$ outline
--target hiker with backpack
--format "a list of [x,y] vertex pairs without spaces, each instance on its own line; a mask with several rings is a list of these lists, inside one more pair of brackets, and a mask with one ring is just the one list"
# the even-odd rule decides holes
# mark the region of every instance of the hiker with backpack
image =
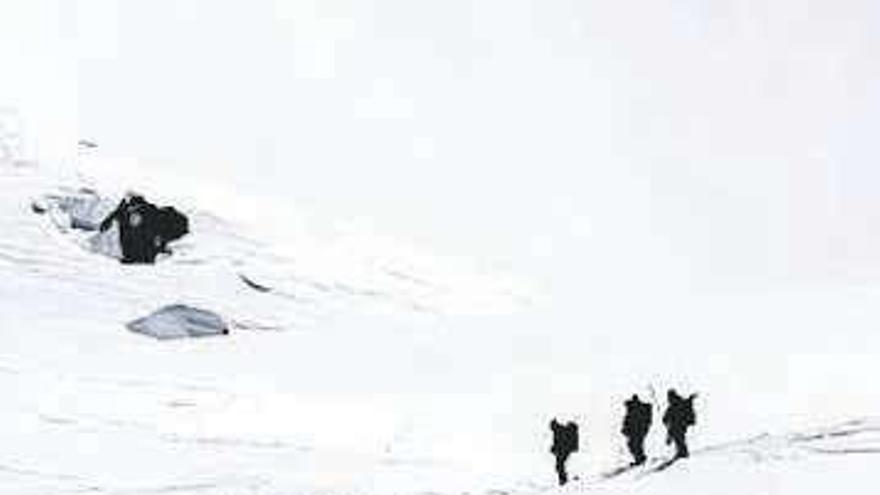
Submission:
[[189,232],[187,218],[172,207],[158,208],[153,204],[145,200],[143,196],[132,194],[121,200],[118,206],[102,220],[99,228],[101,232],[105,232],[116,222],[119,232],[119,240],[122,256],[121,261],[126,264],[135,263],[154,263],[158,253],[168,253],[167,244]]
[[556,460],[555,467],[560,486],[565,485],[568,481],[568,476],[565,465],[568,458],[571,454],[579,450],[579,436],[577,423],[569,422],[565,424],[561,424],[554,418],[550,424],[553,436],[553,443],[550,450],[554,455]]
[[627,438],[627,447],[633,457],[632,466],[637,466],[642,464],[647,460],[644,450],[644,441],[651,427],[653,410],[651,403],[642,402],[635,393],[629,400],[625,401],[624,405],[626,410],[621,431],[623,435]]
[[152,240],[149,231],[149,227],[156,210],[155,206],[149,203],[141,195],[131,195],[122,199],[116,209],[107,216],[100,224],[100,231],[107,231],[111,226],[113,221],[117,222],[123,263],[152,263],[156,255],[155,249],[151,249]]
[[674,443],[676,451],[675,459],[683,458],[687,458],[689,455],[686,439],[687,429],[695,424],[695,414],[693,406],[693,401],[697,394],[692,394],[686,398],[679,395],[675,389],[669,389],[667,393],[667,408],[663,416],[663,422],[667,430],[667,444]]

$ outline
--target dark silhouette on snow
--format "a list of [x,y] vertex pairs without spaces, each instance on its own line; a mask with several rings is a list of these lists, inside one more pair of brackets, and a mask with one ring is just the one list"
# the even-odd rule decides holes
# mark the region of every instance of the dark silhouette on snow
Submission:
[[258,283],[254,281],[248,277],[242,274],[238,274],[238,276],[246,285],[259,292],[270,292],[272,289],[269,287]]
[[172,207],[158,208],[139,195],[132,195],[122,199],[116,209],[109,214],[100,224],[100,231],[107,231],[115,220],[118,224],[123,263],[154,263],[156,256],[160,253],[168,253],[167,243],[177,239],[189,232],[188,219],[182,214]]
[[568,481],[568,475],[565,466],[566,461],[571,454],[579,450],[579,436],[577,423],[569,422],[563,425],[554,418],[550,424],[553,435],[553,443],[550,450],[554,455],[556,460],[555,467],[560,485],[565,485]]
[[188,218],[173,207],[168,206],[159,208],[157,213],[156,222],[153,229],[159,240],[159,251],[168,253],[167,244],[172,241],[181,238],[189,232],[189,225]]
[[653,409],[651,404],[641,401],[638,396],[634,394],[631,398],[624,403],[626,411],[621,432],[627,439],[627,446],[633,458],[633,466],[642,465],[646,460],[646,456],[644,450],[644,441],[650,429],[652,422]]
[[695,424],[695,414],[693,406],[693,401],[697,394],[693,394],[686,398],[679,395],[675,389],[669,389],[667,393],[667,408],[663,417],[663,422],[667,430],[667,444],[674,443],[676,450],[675,459],[684,458],[688,457],[689,453],[686,441],[686,437],[687,429]]

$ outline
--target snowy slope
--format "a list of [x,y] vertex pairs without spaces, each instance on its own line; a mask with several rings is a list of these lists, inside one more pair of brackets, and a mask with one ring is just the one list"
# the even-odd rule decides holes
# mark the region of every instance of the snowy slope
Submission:
[[[430,494],[647,493],[812,493],[876,491],[875,419],[880,407],[876,384],[880,313],[880,208],[874,131],[880,124],[877,2],[598,2],[507,0],[433,2],[272,0],[230,1],[7,0],[0,3],[0,329],[0,493]],[[114,200],[130,188],[191,215],[195,232],[175,247],[176,255],[153,267],[127,267],[82,249],[83,238],[30,211],[35,197],[76,194],[85,185]],[[607,477],[628,461],[619,431],[622,401],[635,392],[652,399],[671,386],[700,395],[690,461],[656,473],[629,472]],[[233,328],[230,337],[159,342],[128,332],[125,322],[178,302],[220,312]],[[547,424],[552,416],[579,421],[584,448],[569,461],[578,482],[559,492],[554,486]],[[647,450],[660,464],[669,450],[655,426]],[[81,137],[99,146],[79,151]]]
[[[0,355],[4,388],[15,391],[2,407],[5,440],[0,459],[9,493],[55,493],[93,489],[117,493],[218,488],[218,493],[247,493],[264,485],[303,489],[361,487],[386,470],[414,477],[421,467],[401,468],[391,446],[404,449],[399,430],[407,404],[394,397],[397,384],[385,385],[415,358],[407,352],[381,352],[397,340],[405,348],[423,336],[403,334],[402,327],[437,328],[456,311],[456,287],[447,281],[438,283],[392,263],[352,263],[333,253],[333,245],[279,254],[266,244],[241,234],[229,223],[209,212],[190,211],[193,234],[175,246],[175,254],[153,266],[127,266],[84,249],[75,232],[60,230],[49,217],[31,212],[30,203],[46,194],[74,194],[82,183],[61,187],[52,175],[35,168],[5,167],[0,182],[0,228],[5,234],[0,249],[0,306],[8,344]],[[124,324],[163,305],[182,302],[220,312],[232,327],[231,337],[163,346],[127,331]],[[474,287],[462,287],[462,292],[474,294]]]
[[[75,233],[62,231],[49,217],[31,212],[31,201],[48,193],[71,194],[94,180],[65,181],[37,167],[4,167],[0,179],[0,311],[6,345],[0,353],[0,383],[9,392],[0,406],[0,490],[4,493],[210,493],[223,494],[360,493],[555,493],[544,425],[557,406],[540,377],[557,369],[539,360],[540,340],[510,332],[515,319],[542,330],[541,316],[524,312],[531,294],[484,275],[429,268],[444,262],[377,240],[380,249],[357,237],[361,253],[333,237],[298,237],[299,242],[274,244],[248,232],[259,232],[189,203],[193,233],[175,247],[175,254],[154,266],[126,266],[83,249]],[[834,486],[847,486],[848,492],[867,493],[876,477],[872,468],[880,441],[876,422],[856,421],[806,433],[765,435],[737,442],[733,427],[727,441],[717,442],[719,427],[708,442],[695,435],[695,457],[661,472],[642,470],[608,476],[626,460],[620,450],[610,454],[588,431],[586,450],[571,460],[572,472],[581,479],[561,491],[568,493],[824,493]],[[126,331],[123,324],[166,304],[186,303],[220,312],[233,328],[230,337],[160,343]],[[613,388],[612,379],[597,374],[592,389]],[[656,427],[651,452],[662,453]],[[591,414],[586,423],[593,428],[604,419]],[[610,366],[593,355],[594,369]],[[611,417],[599,430],[614,431]],[[392,256],[367,256],[385,248]]]
[[[726,494],[759,493],[824,493],[842,489],[845,493],[875,493],[877,476],[874,471],[880,450],[880,427],[876,420],[854,420],[841,424],[789,434],[763,434],[752,438],[704,447],[693,454],[691,459],[670,465],[662,460],[655,460],[647,467],[621,473],[605,472],[590,481],[589,492],[605,494],[628,493],[660,494],[673,493],[703,493]],[[583,484],[578,488],[588,488]]]

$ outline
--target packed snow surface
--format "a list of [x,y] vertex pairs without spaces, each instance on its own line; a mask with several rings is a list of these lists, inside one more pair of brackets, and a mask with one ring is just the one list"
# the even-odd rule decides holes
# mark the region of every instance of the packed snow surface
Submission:
[[[0,179],[0,305],[5,343],[0,354],[0,381],[7,393],[0,407],[0,489],[5,493],[208,493],[225,494],[362,493],[553,493],[547,422],[554,414],[569,415],[583,424],[584,447],[569,463],[576,480],[561,491],[603,493],[824,493],[840,485],[855,493],[872,493],[880,426],[871,419],[853,419],[796,433],[768,420],[778,432],[758,435],[764,424],[739,424],[713,385],[723,388],[723,370],[710,372],[708,379],[674,382],[703,388],[693,458],[667,466],[669,451],[656,424],[649,440],[650,465],[627,471],[614,401],[627,397],[636,382],[622,376],[658,376],[657,385],[674,383],[658,374],[676,369],[641,354],[644,368],[627,371],[614,363],[621,356],[593,354],[576,335],[570,356],[545,339],[546,326],[560,323],[538,310],[543,298],[491,270],[468,271],[439,257],[397,247],[384,237],[371,247],[365,238],[309,236],[306,228],[290,243],[273,244],[242,225],[224,219],[223,213],[185,204],[193,230],[154,265],[124,265],[89,248],[91,231],[73,228],[61,213],[34,207],[42,197],[73,198],[86,189],[102,195],[102,189],[86,179],[64,183],[37,167],[4,167]],[[228,323],[231,335],[218,339],[151,340],[127,331],[125,324],[167,305],[185,305],[213,310]]]

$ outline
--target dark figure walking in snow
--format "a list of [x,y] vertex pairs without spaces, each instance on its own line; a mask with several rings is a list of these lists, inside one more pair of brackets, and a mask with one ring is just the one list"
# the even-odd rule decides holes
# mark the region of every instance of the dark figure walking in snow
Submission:
[[555,467],[560,485],[566,484],[568,480],[568,475],[566,471],[565,464],[569,456],[574,452],[578,451],[579,447],[579,437],[577,424],[573,422],[569,422],[563,425],[553,418],[550,425],[553,435],[553,444],[550,451],[554,454],[556,461]]
[[188,219],[172,207],[159,208],[148,202],[141,195],[132,195],[121,200],[116,209],[112,212],[101,222],[100,231],[107,231],[115,220],[119,229],[119,238],[122,254],[122,263],[153,263],[160,252],[167,252],[167,243],[179,238],[188,233]]
[[644,441],[651,426],[653,409],[651,404],[643,402],[634,394],[631,398],[624,403],[626,410],[622,428],[622,433],[627,439],[627,446],[633,458],[633,466],[642,465],[646,460],[646,456],[644,450]]
[[663,422],[667,430],[667,444],[674,443],[676,450],[675,458],[685,458],[689,456],[688,448],[686,442],[686,437],[687,429],[695,424],[695,415],[693,405],[693,401],[697,394],[693,394],[686,398],[679,395],[673,388],[667,391],[667,408],[663,417]]

